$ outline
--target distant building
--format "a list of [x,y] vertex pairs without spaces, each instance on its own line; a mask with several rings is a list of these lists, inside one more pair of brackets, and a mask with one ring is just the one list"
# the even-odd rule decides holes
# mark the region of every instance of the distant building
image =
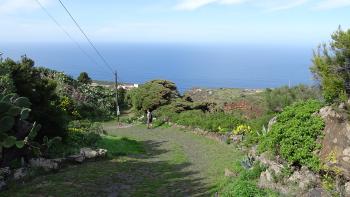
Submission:
[[111,85],[101,84],[93,82],[92,84],[91,82],[90,86],[96,87],[99,86],[109,88],[111,87]]
[[[139,84],[120,84],[119,86],[118,84],[118,89],[130,90],[136,88],[140,87],[139,86]],[[94,82],[90,84],[92,85],[90,86],[95,86],[93,87],[99,86],[107,88],[115,88],[115,85],[113,84],[103,84]]]
[[139,84],[120,84],[122,85],[118,85],[118,89],[130,90],[136,88],[140,87],[139,86]]

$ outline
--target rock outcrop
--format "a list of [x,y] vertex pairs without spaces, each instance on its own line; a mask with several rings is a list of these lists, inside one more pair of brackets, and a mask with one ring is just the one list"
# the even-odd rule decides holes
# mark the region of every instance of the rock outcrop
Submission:
[[319,183],[320,182],[320,178],[314,173],[312,172],[307,168],[303,166],[299,171],[294,171],[294,173],[289,177],[287,182],[291,183],[292,184],[296,184],[300,190],[305,191],[312,186],[313,186]]
[[330,168],[339,170],[349,181],[350,179],[350,126],[349,122],[345,113],[339,112],[328,106],[321,109],[319,114],[324,120],[326,124],[324,131],[324,136],[322,140],[322,148],[319,153],[322,161],[324,163]]

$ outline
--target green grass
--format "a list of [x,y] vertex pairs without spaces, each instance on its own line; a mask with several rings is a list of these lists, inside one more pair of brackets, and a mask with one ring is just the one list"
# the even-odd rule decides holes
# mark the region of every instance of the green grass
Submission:
[[9,190],[0,193],[0,196],[42,196],[40,195],[49,196],[51,195],[56,196],[73,196],[77,195],[82,196],[88,196],[105,195],[107,191],[100,190],[111,184],[108,178],[111,174],[122,171],[128,166],[124,162],[127,160],[123,157],[115,157],[117,156],[128,155],[135,154],[135,155],[144,153],[144,149],[141,143],[127,138],[108,136],[106,135],[97,141],[97,147],[107,149],[108,151],[108,158],[109,159],[95,162],[87,162],[81,165],[73,165],[63,169],[56,173],[44,174],[41,171],[33,170],[39,172],[25,180],[25,184],[12,183]]
[[[146,129],[143,125],[124,129],[116,129],[115,122],[104,123],[104,128],[111,136],[103,136],[97,143],[98,147],[108,149],[109,155],[107,160],[86,163],[65,168],[56,173],[43,175],[28,180],[23,184],[12,185],[9,191],[1,192],[0,196],[117,196],[187,196],[210,196],[218,191],[224,196],[224,192],[242,185],[247,182],[237,182],[224,176],[225,167],[236,172],[241,172],[242,168],[239,163],[243,155],[232,146],[212,140],[202,136],[198,136],[188,131],[174,128],[164,128]],[[250,184],[255,184],[255,180]]]
[[117,137],[106,135],[105,135],[97,142],[96,146],[99,148],[107,149],[108,151],[108,155],[111,156],[118,156],[134,154],[139,154],[144,153],[144,149],[142,145],[138,142],[136,140],[132,140],[124,137]]

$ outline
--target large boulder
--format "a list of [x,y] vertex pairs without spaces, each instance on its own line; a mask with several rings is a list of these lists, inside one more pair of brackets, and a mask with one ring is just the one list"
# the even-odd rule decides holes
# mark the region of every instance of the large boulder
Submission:
[[268,153],[269,152],[264,152],[266,153],[263,153],[259,156],[257,158],[260,162],[262,164],[268,167],[274,174],[279,175],[277,174],[281,173],[282,169],[283,169],[283,165],[282,164],[275,162],[276,158],[273,158],[271,159]]
[[345,182],[344,189],[345,196],[348,196],[346,197],[350,196],[350,182],[347,182],[346,184]]
[[325,107],[320,110],[319,114],[324,120],[326,124],[324,131],[324,136],[321,142],[322,144],[322,148],[320,151],[320,157],[323,163],[325,163],[329,168],[334,169],[341,171],[344,176],[348,179],[350,179],[350,125],[347,119],[347,114],[339,112],[335,110],[331,107]]
[[102,158],[106,156],[107,152],[107,150],[105,149],[98,149],[94,150],[90,148],[81,148],[80,151],[80,155],[84,156],[87,159],[91,159]]
[[301,196],[304,197],[331,197],[332,195],[330,194],[322,188],[318,188],[320,187],[316,188],[313,188],[308,191],[308,192]]
[[294,196],[294,192],[292,188],[291,190],[291,187],[284,185],[276,180],[275,179],[276,175],[271,169],[267,169],[267,170],[261,173],[260,178],[258,184],[260,188],[264,188],[273,190],[277,191],[282,194],[286,195],[290,195]]
[[294,173],[288,178],[288,182],[292,184],[297,184],[300,190],[304,191],[312,186],[320,182],[318,181],[320,180],[318,176],[314,173],[309,170],[305,167],[304,166],[298,171],[294,171]]
[[28,174],[28,170],[25,168],[21,168],[14,170],[14,172],[13,176],[14,180],[17,180],[25,178]]
[[105,149],[97,149],[85,148],[81,148],[80,151],[80,153],[75,155],[71,155],[67,157],[67,160],[72,162],[75,163],[83,163],[86,159],[90,160],[94,159],[103,158],[107,156],[107,150]]
[[31,167],[35,167],[42,168],[46,171],[56,170],[60,169],[60,168],[62,164],[65,160],[66,159],[54,159],[36,158],[32,158],[31,160],[30,158],[29,164]]

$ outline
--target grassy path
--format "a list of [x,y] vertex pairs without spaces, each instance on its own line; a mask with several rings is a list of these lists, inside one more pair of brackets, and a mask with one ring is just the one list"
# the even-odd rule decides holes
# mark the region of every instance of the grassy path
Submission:
[[174,128],[158,128],[149,130],[143,127],[134,127],[126,129],[115,129],[113,123],[109,123],[104,126],[110,135],[122,136],[141,141],[145,145],[147,157],[139,159],[148,164],[144,167],[140,165],[141,171],[145,170],[156,174],[156,182],[160,184],[150,184],[146,183],[139,191],[143,194],[145,187],[149,189],[147,194],[161,196],[165,195],[174,196],[210,196],[216,189],[217,184],[221,182],[224,178],[224,172],[225,168],[231,168],[236,161],[240,159],[240,153],[236,151],[233,147],[189,132]]
[[[174,128],[160,128],[149,130],[143,127],[137,126],[124,129],[117,129],[115,123],[111,122],[104,125],[109,134],[120,137],[126,137],[133,140],[121,139],[120,149],[126,149],[124,156],[116,156],[109,160],[85,163],[81,165],[68,167],[59,171],[58,173],[40,176],[31,180],[23,185],[18,185],[5,192],[0,193],[0,196],[143,196],[211,196],[216,190],[217,184],[224,180],[224,172],[225,168],[233,168],[233,163],[240,159],[240,154],[231,146],[217,142],[216,141]],[[144,150],[140,151],[134,148],[135,143],[140,143]]]

